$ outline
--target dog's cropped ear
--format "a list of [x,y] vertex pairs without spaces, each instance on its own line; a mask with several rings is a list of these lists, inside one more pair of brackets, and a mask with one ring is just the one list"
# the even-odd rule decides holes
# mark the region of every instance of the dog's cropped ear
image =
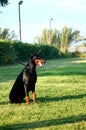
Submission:
[[37,53],[39,56],[42,50],[41,48]]
[[33,58],[34,54],[35,53],[31,53],[31,57]]

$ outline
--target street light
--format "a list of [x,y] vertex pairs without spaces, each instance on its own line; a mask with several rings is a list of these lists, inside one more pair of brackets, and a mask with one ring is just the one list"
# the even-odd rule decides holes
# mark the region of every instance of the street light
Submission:
[[19,30],[20,42],[21,40],[21,19],[20,10],[20,6],[23,2],[24,1],[19,1],[18,5],[19,17]]
[[51,23],[51,22],[53,19],[52,17],[49,22],[50,26],[50,45],[52,41],[51,42],[52,34]]
[[[0,35],[1,33],[1,26],[0,28]],[[1,14],[3,12],[1,11],[0,11]]]

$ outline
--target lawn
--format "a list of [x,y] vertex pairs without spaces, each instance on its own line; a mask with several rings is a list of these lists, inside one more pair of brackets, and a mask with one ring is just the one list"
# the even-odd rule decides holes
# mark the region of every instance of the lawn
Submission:
[[17,76],[24,66],[19,64],[15,65],[7,66],[0,67],[0,130],[86,130],[86,59],[84,58],[67,58],[69,59],[65,59],[49,60],[47,61],[44,69],[37,68],[38,79],[36,85],[36,90],[38,103],[37,104],[33,104],[31,92],[30,94],[31,100],[31,104],[29,105],[26,104],[25,101],[21,104],[20,105],[10,104],[9,101],[9,93],[14,82]]

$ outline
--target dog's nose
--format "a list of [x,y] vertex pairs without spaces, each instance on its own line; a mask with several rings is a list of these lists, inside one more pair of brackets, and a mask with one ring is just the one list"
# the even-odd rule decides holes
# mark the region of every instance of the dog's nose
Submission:
[[46,63],[46,60],[44,60],[44,63]]

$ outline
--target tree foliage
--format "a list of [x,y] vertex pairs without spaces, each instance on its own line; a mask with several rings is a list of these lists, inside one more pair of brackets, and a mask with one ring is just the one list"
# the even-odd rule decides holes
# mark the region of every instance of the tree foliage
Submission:
[[3,28],[5,29],[1,30],[0,35],[0,39],[5,40],[16,40],[17,38],[17,37],[14,32],[14,31],[9,32],[11,31],[7,28]]
[[41,36],[38,36],[35,38],[37,43],[48,43],[49,41],[49,30],[48,30],[45,28],[42,32]]
[[[50,35],[50,30],[49,30],[45,28],[42,32],[41,36],[37,36],[36,38],[36,42],[39,43],[43,43],[52,44],[56,44],[57,40],[59,35],[56,35],[60,33],[56,30],[57,29],[51,30],[51,34]],[[51,40],[51,41],[50,42],[50,40]]]
[[8,4],[8,0],[0,0],[0,5],[3,6],[7,5]]
[[66,53],[67,53],[67,50],[71,43],[76,41],[80,35],[80,31],[76,30],[72,31],[74,30],[71,28],[66,27],[68,26],[64,26],[62,29],[60,40],[60,48],[61,52]]
[[79,30],[73,30],[73,29],[66,26],[64,26],[61,31],[56,30],[58,29],[51,30],[51,34],[50,35],[50,30],[44,29],[42,32],[41,36],[40,37],[36,37],[37,43],[47,43],[52,45],[55,44],[62,53],[67,53],[68,48],[71,44],[71,43],[75,42],[74,43],[80,40],[78,39],[81,39],[80,32]]

